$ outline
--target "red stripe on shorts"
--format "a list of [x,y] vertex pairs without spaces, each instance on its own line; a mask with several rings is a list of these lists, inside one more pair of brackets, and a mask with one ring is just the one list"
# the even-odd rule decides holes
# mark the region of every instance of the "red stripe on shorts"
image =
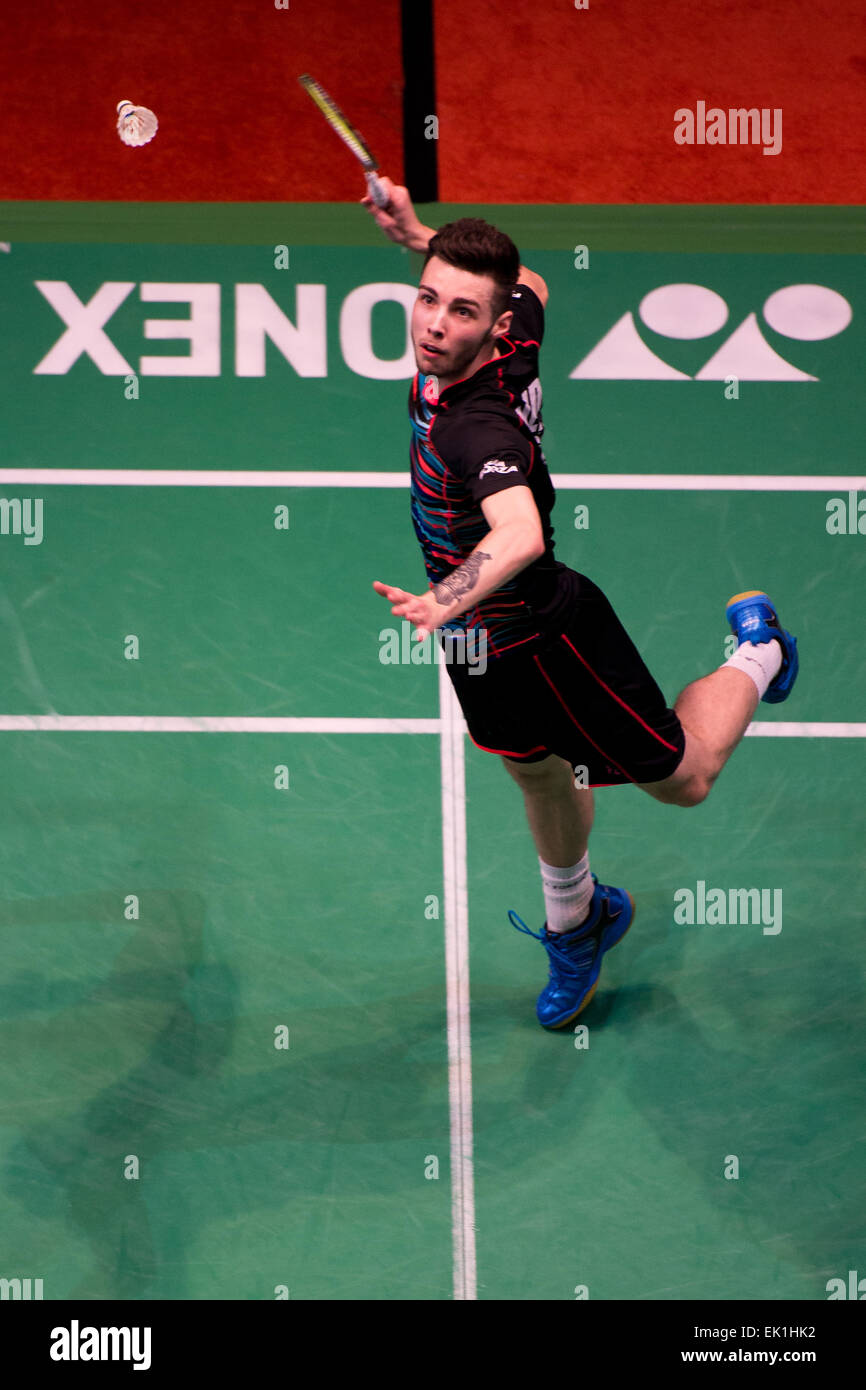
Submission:
[[654,738],[671,751],[678,752],[678,748],[666,741],[642,719],[640,715],[635,711],[600,678],[573,645],[566,635],[562,632],[561,637],[571,649],[585,667],[608,694],[646,729]]
[[550,678],[544,670],[536,654],[533,659],[547,682],[562,705],[566,713],[581,733],[596,749],[606,761],[616,767],[631,783],[636,784],[635,779],[630,776],[624,768],[619,764],[598,745],[581,725],[576,720]]
[[491,748],[480,744],[466,727],[472,741],[480,750],[502,755],[518,760],[527,757],[536,752],[547,752],[546,746],[541,745],[522,753],[518,753],[506,750]]

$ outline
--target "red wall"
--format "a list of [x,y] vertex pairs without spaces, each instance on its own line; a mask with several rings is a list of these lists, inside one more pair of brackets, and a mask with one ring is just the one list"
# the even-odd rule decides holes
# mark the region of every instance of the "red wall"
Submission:
[[[398,0],[290,0],[289,10],[276,9],[272,0],[158,0],[124,4],[122,0],[6,1],[0,8],[0,63],[2,67],[2,120],[0,124],[0,199],[338,201],[364,195],[359,168],[298,85],[297,76],[309,70],[343,108],[385,165],[402,169],[401,53]],[[133,150],[123,145],[115,132],[116,102],[126,98],[153,109],[161,124],[153,143]]]
[[[477,202],[627,202],[864,203],[866,196],[866,0],[589,0],[589,9],[576,11],[572,0],[520,0],[506,5],[495,0],[437,0],[436,23],[441,167],[440,198],[457,201],[468,184]],[[675,110],[695,106],[699,98],[716,107],[782,108],[782,152],[773,157],[752,146],[678,146],[673,139]],[[470,54],[473,62],[471,81],[466,78]]]
[[[561,0],[434,0],[441,199],[456,202],[646,202],[863,203],[866,152],[866,0],[590,0],[585,11]],[[6,1],[0,13],[3,115],[0,125],[0,199],[354,200],[364,192],[356,167],[296,83],[307,69],[329,89],[366,136],[386,173],[403,178],[399,0],[291,0],[287,11],[266,0],[156,0],[137,6],[106,0]],[[674,111],[700,100],[721,107],[782,108],[782,153],[767,157],[755,146],[677,146],[673,140]],[[114,132],[116,102],[125,97],[154,108],[161,122],[156,141],[140,150],[124,147]]]

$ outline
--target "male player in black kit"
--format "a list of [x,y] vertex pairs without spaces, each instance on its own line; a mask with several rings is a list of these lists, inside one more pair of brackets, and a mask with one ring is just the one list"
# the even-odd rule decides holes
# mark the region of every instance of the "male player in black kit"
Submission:
[[[413,623],[418,639],[440,631],[446,665],[474,743],[500,758],[521,789],[540,864],[547,919],[537,934],[510,911],[511,924],[542,941],[549,958],[549,979],[537,1002],[537,1018],[546,1029],[564,1028],[580,1014],[595,993],[603,954],[622,938],[634,917],[634,901],[625,890],[599,884],[589,868],[588,839],[593,820],[593,786],[631,783],[669,805],[694,806],[702,802],[754,716],[759,699],[774,703],[787,698],[798,671],[796,641],[780,624],[768,595],[754,590],[730,599],[725,613],[741,645],[723,666],[686,687],[671,709],[605,596],[591,580],[554,559],[550,515],[555,495],[540,442],[543,430],[538,362],[548,291],[541,277],[524,267],[512,239],[480,219],[461,219],[435,232],[418,222],[406,188],[382,179],[391,202],[384,211],[362,200],[389,239],[426,255],[410,326],[418,370],[410,386],[412,513],[431,587],[419,596],[375,580],[373,588],[393,604],[392,613]],[[483,672],[453,657],[480,643],[488,661]]]

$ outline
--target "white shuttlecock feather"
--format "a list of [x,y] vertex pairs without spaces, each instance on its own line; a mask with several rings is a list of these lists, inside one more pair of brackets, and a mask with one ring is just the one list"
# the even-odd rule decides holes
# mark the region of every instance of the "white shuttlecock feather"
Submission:
[[129,101],[120,101],[117,106],[118,115],[117,128],[120,138],[129,146],[139,146],[148,143],[154,136],[158,127],[157,116],[146,107],[136,106]]

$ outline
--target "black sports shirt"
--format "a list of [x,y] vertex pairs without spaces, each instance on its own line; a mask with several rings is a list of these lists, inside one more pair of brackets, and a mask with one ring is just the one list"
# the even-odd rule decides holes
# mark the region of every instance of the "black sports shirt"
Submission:
[[538,357],[544,330],[544,308],[536,293],[523,283],[511,295],[512,321],[507,335],[499,340],[503,354],[436,395],[437,378],[417,371],[409,392],[412,517],[431,587],[464,562],[490,529],[480,504],[482,499],[517,484],[530,486],[541,519],[545,544],[544,554],[476,605],[443,625],[443,631],[466,632],[469,641],[479,642],[485,630],[487,661],[519,649],[528,651],[559,616],[572,597],[571,570],[554,559],[553,530],[549,518],[556,497],[540,442],[543,432]]

